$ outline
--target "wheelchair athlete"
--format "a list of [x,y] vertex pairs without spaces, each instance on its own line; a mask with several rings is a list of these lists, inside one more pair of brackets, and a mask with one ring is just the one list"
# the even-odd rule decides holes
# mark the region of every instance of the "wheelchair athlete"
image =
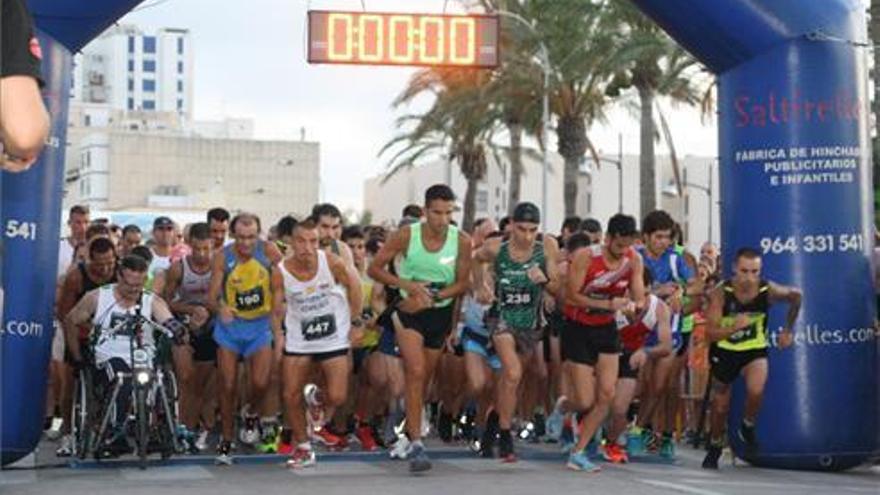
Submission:
[[[115,400],[115,415],[110,418],[110,434],[101,436],[110,440],[100,448],[108,447],[111,452],[128,451],[125,426],[131,403],[133,385],[132,380],[132,326],[126,324],[134,315],[157,322],[175,336],[175,342],[179,344],[186,338],[186,327],[174,318],[167,305],[160,297],[144,289],[147,278],[148,264],[143,258],[130,254],[120,261],[117,268],[117,282],[88,292],[67,315],[64,322],[65,335],[74,366],[78,370],[83,370],[86,365],[95,365],[90,371],[100,389],[106,392],[113,390],[120,373],[125,374]],[[87,364],[77,336],[77,327],[90,324],[94,328],[91,340],[94,344],[92,349],[87,349],[90,358]],[[152,332],[146,324],[142,333],[143,345],[152,363],[157,353],[157,343]]]

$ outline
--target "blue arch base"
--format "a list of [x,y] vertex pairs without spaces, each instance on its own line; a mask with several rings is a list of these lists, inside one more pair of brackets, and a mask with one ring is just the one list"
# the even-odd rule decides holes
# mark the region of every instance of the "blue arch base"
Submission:
[[71,67],[71,55],[67,49],[47,36],[39,35],[43,53],[44,100],[52,119],[50,137],[39,160],[29,171],[19,174],[5,174],[2,183],[2,221],[4,240],[2,280],[5,296],[0,343],[2,396],[0,400],[0,459],[3,465],[16,461],[33,451],[41,436],[44,413],[48,366],[53,335],[53,316],[58,256],[64,160]]

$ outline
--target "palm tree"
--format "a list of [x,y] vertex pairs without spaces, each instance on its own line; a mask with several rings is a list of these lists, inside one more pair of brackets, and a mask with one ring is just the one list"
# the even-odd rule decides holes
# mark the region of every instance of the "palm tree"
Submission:
[[673,102],[695,106],[701,104],[701,96],[705,91],[693,76],[700,64],[678,45],[655,24],[629,2],[613,2],[610,8],[611,17],[616,18],[627,31],[627,49],[633,56],[633,61],[625,70],[617,74],[608,90],[608,95],[616,97],[625,89],[634,88],[637,94],[640,125],[640,185],[641,213],[645,214],[657,208],[656,189],[656,160],[654,143],[660,136],[658,129],[663,128],[667,143],[670,147],[676,179],[679,184],[677,160],[670,138],[670,132],[661,119],[661,126],[656,122],[654,114],[658,96],[669,97]]
[[410,80],[406,88],[392,103],[395,108],[410,102],[417,96],[425,92],[435,93],[436,97],[430,109],[423,113],[405,115],[398,118],[398,127],[411,128],[392,139],[381,149],[380,155],[398,148],[389,161],[385,181],[403,168],[412,167],[425,157],[440,154],[457,163],[462,174],[467,181],[462,226],[467,231],[471,230],[474,222],[476,192],[479,181],[484,179],[487,166],[487,152],[491,147],[491,138],[495,130],[498,117],[485,94],[491,78],[491,71],[432,68],[418,71]]
[[[880,0],[871,0],[869,12],[870,14],[869,29],[871,41],[875,48],[873,51],[873,57],[874,65],[872,77],[874,82],[874,97],[872,110],[875,117],[875,125],[880,125],[880,50],[875,49],[880,42]],[[873,153],[873,182],[875,193],[875,223],[880,223],[880,135],[874,137],[872,141]]]

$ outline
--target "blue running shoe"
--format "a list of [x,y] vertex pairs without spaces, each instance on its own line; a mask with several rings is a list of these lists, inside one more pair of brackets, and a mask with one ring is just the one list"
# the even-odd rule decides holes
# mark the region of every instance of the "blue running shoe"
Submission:
[[599,472],[601,468],[590,461],[585,451],[575,453],[571,453],[568,460],[566,467],[571,470],[592,473]]
[[410,464],[409,469],[411,473],[418,473],[427,471],[431,469],[432,465],[425,451],[425,448],[421,441],[412,443],[409,454]]
[[559,441],[563,432],[564,414],[556,407],[546,420],[546,437]]

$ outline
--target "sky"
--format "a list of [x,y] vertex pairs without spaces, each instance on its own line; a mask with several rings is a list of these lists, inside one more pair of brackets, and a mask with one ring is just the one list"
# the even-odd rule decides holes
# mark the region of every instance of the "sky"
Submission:
[[[254,119],[257,139],[299,139],[301,128],[305,128],[307,141],[319,141],[322,180],[321,191],[322,200],[334,202],[343,209],[362,210],[363,180],[381,173],[387,164],[387,157],[377,157],[380,148],[397,133],[393,122],[398,115],[425,107],[431,102],[427,97],[417,100],[411,108],[392,109],[391,103],[415,69],[395,67],[308,65],[305,54],[307,10],[361,10],[364,3],[367,10],[440,13],[462,11],[455,0],[206,0],[148,0],[118,22],[135,24],[147,32],[166,27],[190,29],[194,47],[194,112],[196,120],[213,120],[229,117]],[[665,103],[665,110],[671,126],[678,155],[716,156],[717,134],[713,121],[704,126],[697,110],[673,109]],[[612,111],[607,125],[595,125],[590,131],[590,138],[601,152],[617,154],[617,135],[622,133],[625,153],[638,154],[639,121],[623,108]],[[657,154],[667,153],[665,144],[659,144]]]

